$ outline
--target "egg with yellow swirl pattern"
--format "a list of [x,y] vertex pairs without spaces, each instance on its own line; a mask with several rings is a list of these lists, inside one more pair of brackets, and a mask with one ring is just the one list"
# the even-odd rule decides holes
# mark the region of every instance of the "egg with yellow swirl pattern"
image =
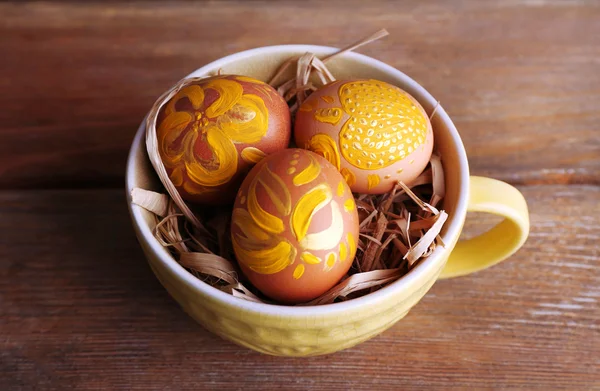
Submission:
[[395,182],[402,181],[408,185],[422,172],[429,162],[433,147],[433,134],[430,121],[421,105],[410,95],[396,86],[377,80],[354,80],[350,81],[337,81],[323,87],[309,96],[300,107],[296,116],[294,129],[295,141],[298,146],[315,152],[323,156],[338,168],[354,192],[374,194],[381,194],[391,190]]
[[324,158],[312,152],[302,149],[287,149],[267,156],[253,168],[245,179],[237,195],[232,214],[231,235],[234,252],[241,269],[255,287],[267,296],[283,303],[302,303],[318,297],[334,286],[347,272],[352,264],[357,248],[359,229],[358,213],[351,190],[338,170]]
[[184,200],[198,203],[221,204],[232,202],[243,178],[250,168],[265,156],[288,146],[291,134],[290,112],[286,103],[276,90],[264,82],[246,76],[224,75],[193,81],[181,88],[160,110],[157,120],[157,133],[159,153],[172,182]]

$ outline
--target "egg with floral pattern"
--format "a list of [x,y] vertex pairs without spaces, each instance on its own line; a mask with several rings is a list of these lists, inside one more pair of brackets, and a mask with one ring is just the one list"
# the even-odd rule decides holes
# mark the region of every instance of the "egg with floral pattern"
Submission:
[[171,180],[184,200],[197,203],[220,204],[231,203],[242,180],[251,167],[265,156],[288,146],[291,134],[291,123],[288,105],[274,88],[261,81],[246,76],[226,75],[191,81],[183,86],[160,110],[157,119],[157,134],[159,153]]
[[408,93],[393,85],[377,80],[335,81],[323,87],[309,96],[299,108],[295,121],[294,132],[296,144],[300,147],[308,149],[322,155],[339,169],[354,192],[374,194],[381,194],[390,191],[396,182],[402,181],[408,185],[420,175],[429,162],[433,147],[433,134],[430,121],[421,105]]
[[287,149],[272,154],[264,158],[253,168],[245,179],[237,195],[232,213],[231,236],[234,251],[240,268],[256,288],[272,299],[285,303],[302,303],[318,297],[334,286],[349,270],[357,250],[359,223],[355,201],[349,187],[337,168],[321,156],[303,149]]

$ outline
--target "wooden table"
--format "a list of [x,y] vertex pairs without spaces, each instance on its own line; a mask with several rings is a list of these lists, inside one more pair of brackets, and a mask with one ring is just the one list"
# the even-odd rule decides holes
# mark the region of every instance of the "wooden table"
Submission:
[[[123,4],[115,3],[0,3],[0,390],[133,389],[275,389],[440,389],[600,389],[600,32],[600,9],[598,1],[525,1],[484,2],[469,0],[409,2],[167,2]],[[180,310],[150,272],[129,224],[123,187],[126,154],[137,126],[157,96],[188,72],[223,55],[258,46],[285,43],[313,43],[341,46],[367,35],[385,26],[392,35],[361,50],[394,66],[416,79],[441,101],[461,132],[474,174],[494,177],[517,185],[530,203],[532,229],[524,249],[503,264],[468,277],[438,282],[405,319],[380,336],[345,352],[317,358],[289,359],[264,356],[233,345],[205,331]],[[478,233],[494,221],[481,216],[471,216],[465,234]]]

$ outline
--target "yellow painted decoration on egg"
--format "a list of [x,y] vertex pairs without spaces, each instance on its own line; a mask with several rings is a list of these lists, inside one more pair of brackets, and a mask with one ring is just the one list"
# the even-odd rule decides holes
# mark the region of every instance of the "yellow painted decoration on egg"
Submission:
[[171,98],[165,109],[165,114],[168,116],[176,112],[175,106],[178,101],[183,98],[187,98],[190,102],[195,110],[198,110],[204,101],[204,91],[202,87],[197,85],[193,85],[182,88],[173,98]]
[[[266,135],[268,128],[268,111],[262,99],[255,94],[244,94],[244,89],[238,81],[221,78],[215,78],[202,85],[190,85],[183,88],[172,97],[164,108],[165,117],[157,126],[159,152],[166,167],[172,168],[174,172],[178,170],[185,170],[191,183],[183,183],[183,172],[179,171],[173,175],[173,180],[191,194],[199,194],[205,192],[206,188],[215,187],[228,183],[238,170],[238,154],[234,143],[254,143],[259,141]],[[253,163],[257,163],[264,154],[256,148],[249,147],[242,151],[242,160]],[[206,141],[212,156],[209,160],[197,157],[195,145],[200,140]],[[191,103],[193,112],[178,111],[177,104],[183,98]],[[217,98],[204,109],[206,90],[213,90],[217,92]],[[187,132],[182,141],[176,142],[186,128]]]
[[374,170],[384,168],[400,160],[412,151],[413,145],[400,148],[396,146],[403,138],[408,142],[414,141],[417,146],[424,142],[428,129],[427,119],[404,92],[390,85],[374,80],[364,80],[342,84],[339,88],[339,98],[343,109],[350,117],[342,127],[339,138],[343,157],[351,164],[358,168],[366,170]]
[[258,180],[255,179],[250,186],[248,194],[248,212],[257,225],[264,230],[268,232],[278,234],[283,232],[285,228],[281,219],[265,211],[259,204],[256,195]]
[[346,181],[349,186],[352,187],[356,182],[356,178],[354,174],[350,170],[346,168],[342,168],[340,172]]
[[347,258],[348,254],[346,245],[342,242],[343,243],[340,243],[339,251],[340,257],[340,262],[344,262]]
[[266,83],[260,80],[245,76],[239,75],[241,76],[235,76],[235,79],[241,81],[256,84],[265,85]]
[[325,102],[329,104],[332,104],[334,102],[334,98],[331,96],[322,96],[321,99]]
[[317,109],[314,114],[315,119],[321,122],[330,124],[335,125],[339,123],[342,117],[342,112],[338,107],[333,109]]
[[344,209],[348,212],[350,212],[354,210],[355,206],[355,202],[353,198],[348,198],[344,203]]
[[218,188],[210,187],[203,187],[194,183],[195,182],[189,181],[184,181],[182,186],[185,191],[190,194],[204,194],[213,193],[218,191]]
[[301,105],[300,106],[298,110],[304,112],[309,112],[313,110],[313,108],[310,102],[306,101]]
[[322,156],[336,167],[339,172],[340,168],[340,156],[336,142],[328,135],[320,133],[315,135],[310,139],[306,148]]
[[339,182],[337,188],[337,195],[339,196],[343,196],[345,189],[345,184],[343,182]]
[[274,274],[281,271],[293,263],[297,253],[295,247],[288,242],[283,240],[271,247],[264,249],[259,249],[249,250],[243,247],[238,244],[240,237],[238,236],[232,240],[235,252],[238,259],[255,272],[263,274]]
[[318,162],[314,158],[314,157],[309,154],[308,156],[309,160],[309,165],[300,172],[293,178],[293,182],[295,186],[299,186],[310,183],[318,177],[321,172],[321,168]]
[[187,133],[193,136],[193,141],[187,143],[184,154],[186,159],[185,166],[189,178],[198,185],[212,187],[221,185],[227,183],[237,171],[238,159],[238,155],[234,145],[220,129],[214,126],[210,126],[205,129],[206,140],[214,156],[215,164],[218,164],[218,169],[210,170],[197,160],[193,149],[198,135],[197,133]]
[[247,162],[249,163],[256,164],[266,156],[264,152],[263,153],[260,149],[253,147],[247,147],[242,150],[241,155],[242,159]]
[[293,278],[296,279],[300,279],[304,273],[305,269],[305,267],[303,264],[299,264],[295,269],[293,273]]
[[303,239],[299,240],[300,244],[304,250],[326,250],[334,248],[340,241],[344,232],[343,219],[339,206],[335,201],[330,201],[331,209],[331,225],[323,231],[311,234],[306,234]]
[[266,134],[268,127],[268,111],[262,99],[256,95],[250,94],[244,94],[240,100],[234,104],[228,112],[217,119],[217,123],[231,140],[236,143],[244,143],[248,144],[260,141]]
[[206,115],[210,118],[214,118],[222,115],[229,110],[242,98],[243,92],[243,88],[240,83],[238,83],[232,80],[224,79],[214,79],[207,83],[204,88],[208,89],[212,89],[218,92],[218,97],[206,110]]
[[259,241],[264,241],[269,240],[271,236],[258,225],[246,209],[238,208],[233,209],[232,220],[236,221],[236,224],[245,236],[249,239]]
[[297,254],[296,248],[284,238],[274,235],[283,233],[285,229],[283,222],[280,218],[269,213],[258,203],[256,192],[259,184],[263,187],[268,198],[280,214],[287,215],[291,214],[291,198],[288,190],[281,178],[270,170],[267,165],[252,181],[248,189],[247,210],[242,208],[234,208],[232,220],[242,233],[233,235],[232,241],[237,258],[255,272],[263,274],[275,274],[293,263]]
[[264,187],[272,202],[275,206],[279,213],[285,216],[289,215],[291,211],[291,195],[288,188],[281,178],[270,170],[267,165],[264,169],[265,174],[276,186],[275,190],[264,180],[262,178],[258,178],[258,182]]
[[170,176],[170,178],[172,182],[175,186],[181,186],[183,183],[183,171],[181,167],[176,167],[172,172]]
[[168,116],[163,120],[158,128],[158,139],[159,147],[165,166],[170,167],[176,167],[180,161],[184,154],[183,149],[174,149],[172,146],[177,138],[179,138],[184,129],[193,121],[193,117],[188,112],[177,112]]
[[318,264],[322,262],[322,260],[318,257],[309,252],[305,252],[301,254],[301,259],[308,264],[315,265],[313,264]]
[[367,179],[368,181],[368,189],[370,190],[376,186],[380,183],[380,179],[379,175],[374,174],[370,174]]
[[300,198],[295,207],[291,217],[291,226],[298,241],[302,241],[306,236],[313,217],[318,211],[330,203],[332,199],[331,191],[327,184],[321,184],[310,190]]
[[347,240],[349,253],[351,257],[355,257],[354,256],[356,249],[356,244],[353,237],[351,233],[348,233],[347,236]]
[[335,266],[336,260],[336,254],[332,252],[330,252],[329,254],[328,252],[326,259],[327,259],[326,264],[326,268],[329,269],[333,268]]

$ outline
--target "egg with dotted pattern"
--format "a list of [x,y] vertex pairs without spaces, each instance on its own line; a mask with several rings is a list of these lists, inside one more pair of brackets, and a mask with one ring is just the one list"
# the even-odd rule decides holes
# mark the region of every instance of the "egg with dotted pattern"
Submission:
[[429,162],[433,148],[433,134],[430,121],[421,105],[409,94],[396,86],[377,80],[351,80],[349,81],[337,81],[324,86],[310,95],[300,106],[295,119],[294,134],[296,145],[318,153],[338,168],[354,192],[373,194],[381,194],[390,191],[398,180],[408,185],[420,175]]
[[235,256],[242,271],[252,284],[265,295],[282,303],[302,303],[318,297],[338,283],[351,267],[357,248],[359,229],[358,213],[352,192],[339,171],[323,157],[303,149],[286,149],[272,154],[261,160],[249,173],[238,192],[232,213],[231,236]]

